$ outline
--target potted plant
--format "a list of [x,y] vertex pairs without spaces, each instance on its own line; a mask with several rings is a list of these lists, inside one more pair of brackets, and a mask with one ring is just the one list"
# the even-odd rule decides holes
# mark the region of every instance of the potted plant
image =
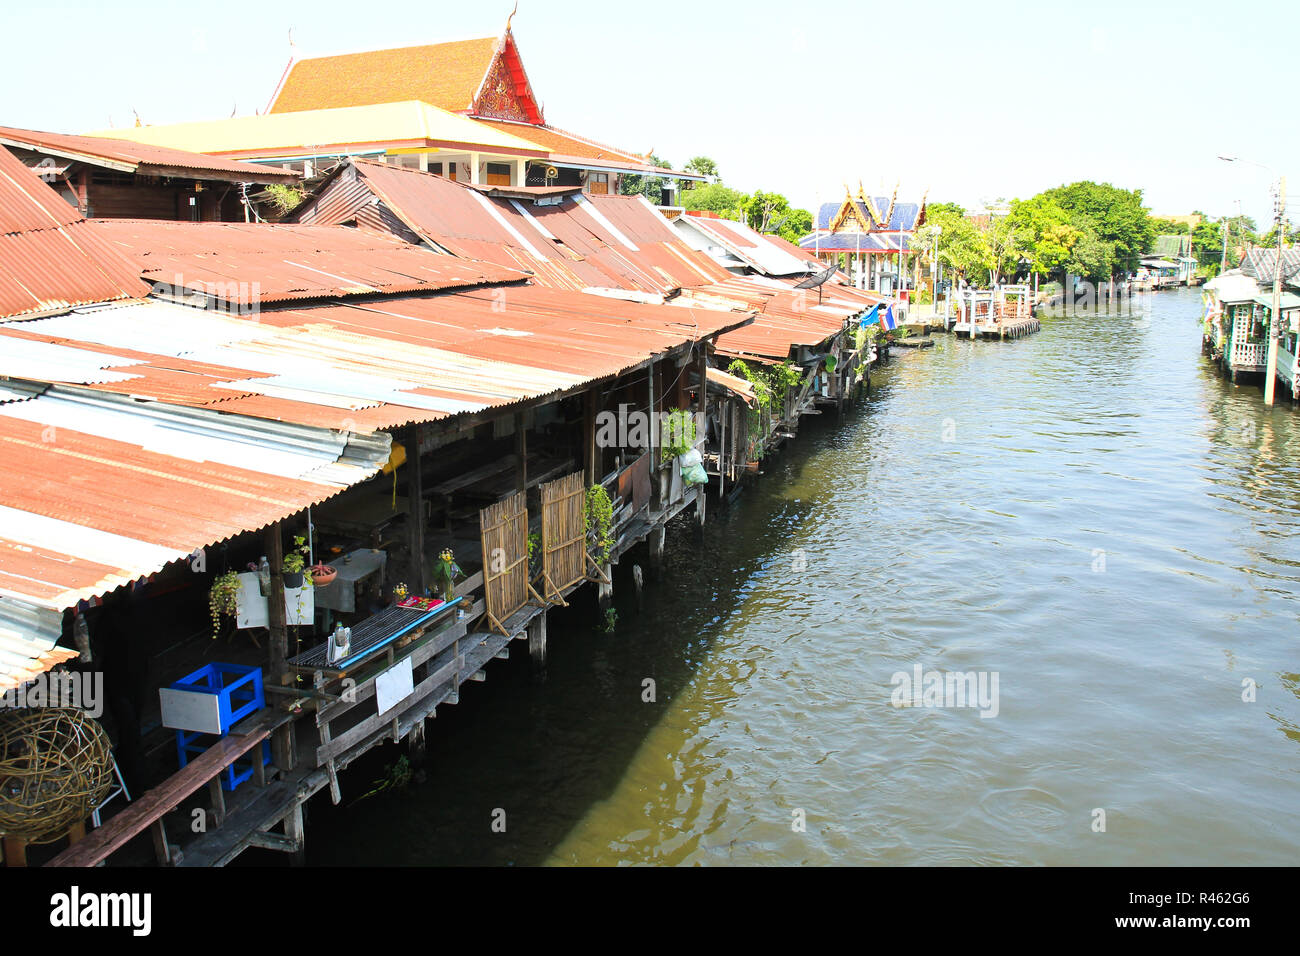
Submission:
[[309,569],[312,582],[315,587],[323,587],[328,585],[334,580],[337,575],[337,569],[332,566],[325,565],[323,562],[318,562]]
[[213,640],[218,636],[220,628],[220,619],[222,615],[236,616],[238,611],[237,601],[240,590],[240,583],[238,575],[235,571],[227,571],[214,579],[209,592],[209,604],[213,627]]
[[295,536],[293,549],[286,553],[281,560],[281,569],[285,588],[294,589],[310,586],[312,582],[310,572],[306,570],[306,561],[309,550],[303,536]]
[[440,553],[438,561],[434,565],[432,577],[436,585],[441,592],[444,601],[449,602],[454,599],[455,578],[463,573],[456,563],[451,549],[445,549]]

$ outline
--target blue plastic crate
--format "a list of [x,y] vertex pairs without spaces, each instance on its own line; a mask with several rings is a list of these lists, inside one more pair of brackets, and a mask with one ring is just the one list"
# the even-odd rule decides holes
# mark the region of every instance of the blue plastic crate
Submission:
[[[216,700],[220,733],[211,733],[200,731],[177,730],[178,761],[181,768],[227,734],[237,722],[265,707],[262,672],[260,667],[213,662],[173,683],[169,688],[178,691],[213,694]],[[223,788],[231,792],[253,775],[256,760],[260,756],[264,765],[270,762],[270,744],[266,742],[246,758],[237,761],[221,773]]]
[[[184,768],[190,760],[196,758],[222,738],[215,735],[177,731],[178,759],[180,768]],[[253,776],[255,768],[254,761],[260,751],[256,749],[247,756],[236,761],[219,774],[224,790],[231,793],[241,784]],[[264,741],[260,749],[261,759],[264,766],[271,763],[271,749],[269,741]]]

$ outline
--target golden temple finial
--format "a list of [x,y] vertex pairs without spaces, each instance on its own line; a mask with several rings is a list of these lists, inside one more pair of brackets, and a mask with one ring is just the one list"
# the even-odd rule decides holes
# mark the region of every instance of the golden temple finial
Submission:
[[518,12],[518,0],[516,0],[512,13],[508,16],[505,28],[505,33],[509,33],[511,28],[511,23],[513,16]]

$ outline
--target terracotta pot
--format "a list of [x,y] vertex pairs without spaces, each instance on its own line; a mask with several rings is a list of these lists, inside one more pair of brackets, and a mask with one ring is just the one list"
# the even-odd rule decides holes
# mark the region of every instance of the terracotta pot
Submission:
[[316,587],[321,587],[326,586],[332,582],[337,575],[337,571],[334,567],[318,564],[311,567],[313,583]]

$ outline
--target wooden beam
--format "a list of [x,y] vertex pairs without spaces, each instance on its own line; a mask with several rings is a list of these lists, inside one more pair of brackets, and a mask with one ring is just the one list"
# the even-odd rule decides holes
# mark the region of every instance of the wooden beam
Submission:
[[409,543],[412,557],[413,594],[424,595],[426,590],[425,529],[421,454],[420,449],[421,426],[415,425],[409,429],[407,436],[408,450],[407,456],[409,489],[408,494]]
[[[268,611],[270,685],[288,685],[291,678],[287,663],[287,639],[286,606],[282,566],[283,554],[280,521],[266,527],[264,534],[264,545],[271,571],[271,579],[267,597]],[[292,721],[288,723],[273,735],[272,748],[274,764],[283,771],[292,770],[294,763]],[[281,698],[279,706],[287,711],[291,704],[287,696]]]
[[583,443],[584,483],[588,488],[596,483],[599,473],[599,449],[596,444],[596,419],[598,411],[598,386],[592,385],[584,394],[584,434]]
[[522,494],[527,492],[527,445],[524,412],[515,412],[513,420],[515,435],[516,472],[516,491]]

